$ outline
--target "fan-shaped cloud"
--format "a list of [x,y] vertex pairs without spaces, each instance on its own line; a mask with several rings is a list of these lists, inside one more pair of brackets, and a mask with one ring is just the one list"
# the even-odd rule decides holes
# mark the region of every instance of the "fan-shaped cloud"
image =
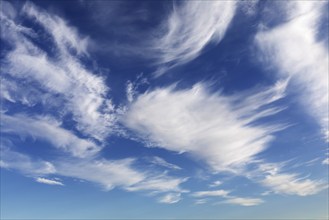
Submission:
[[138,96],[135,102],[132,103],[123,119],[123,123],[129,128],[134,131],[147,141],[150,146],[155,146],[180,153],[185,152],[189,153],[195,157],[203,160],[216,171],[233,170],[244,165],[252,160],[254,156],[265,149],[272,138],[271,134],[276,131],[281,129],[281,126],[275,126],[255,125],[256,121],[261,118],[272,115],[283,109],[266,106],[283,97],[285,88],[287,82],[279,82],[275,86],[261,90],[246,96],[241,94],[237,94],[232,96],[226,96],[219,93],[210,94],[205,88],[207,86],[203,84],[196,84],[192,89],[176,90],[172,87],[164,88],[160,88]]

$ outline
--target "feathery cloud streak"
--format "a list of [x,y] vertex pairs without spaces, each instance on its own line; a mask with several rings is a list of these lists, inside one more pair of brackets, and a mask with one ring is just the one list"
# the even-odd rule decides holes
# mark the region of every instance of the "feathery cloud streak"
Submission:
[[[73,118],[77,123],[76,128],[85,134],[99,140],[103,139],[111,132],[114,121],[113,106],[107,95],[108,88],[105,84],[103,78],[92,73],[80,62],[80,57],[86,56],[87,39],[80,36],[75,29],[67,25],[64,20],[54,15],[49,14],[31,3],[26,2],[21,12],[29,19],[42,27],[49,36],[48,40],[52,53],[49,53],[34,42],[43,42],[42,35],[37,35],[37,31],[30,27],[25,27],[15,22],[18,18],[13,17],[4,12],[0,15],[5,24],[2,36],[0,37],[14,48],[6,54],[3,68],[5,73],[4,77],[13,77],[17,82],[24,81],[37,85],[36,90],[46,94],[55,100],[59,100],[62,106],[62,110],[63,114],[73,113]],[[14,102],[15,93],[8,88],[11,86],[6,86],[8,79],[2,89],[5,94],[4,99]],[[15,84],[19,87],[19,82]]]
[[168,69],[180,64],[183,64],[197,57],[207,45],[211,43],[218,44],[222,39],[235,13],[236,2],[232,1],[207,1],[203,2],[199,1],[184,1],[174,6],[173,10],[166,21],[161,27],[159,37],[154,39],[153,46],[158,57],[158,63],[161,67],[157,70],[156,75],[161,75]]
[[[282,110],[282,108],[274,108],[267,105],[284,97],[284,92],[287,82],[279,82],[274,86],[254,93],[247,97],[242,94],[238,94],[231,96],[225,96],[219,93],[210,94],[206,89],[205,84],[197,84],[192,89],[176,90],[172,87],[164,88],[160,88],[141,95],[137,97],[136,101],[132,103],[122,120],[127,127],[136,132],[151,146],[161,147],[168,150],[181,153],[186,152],[199,159],[203,160],[215,171],[233,170],[238,168],[251,161],[254,156],[265,149],[272,138],[271,134],[276,131],[281,129],[281,126],[273,126],[253,125],[258,119],[272,115]],[[240,138],[235,138],[238,133]]]
[[45,178],[39,177],[36,179],[36,183],[37,182],[50,185],[57,185],[64,186],[64,184],[62,182],[55,180]]
[[61,123],[53,118],[45,117],[41,117],[37,118],[21,115],[9,116],[1,113],[1,125],[2,129],[1,132],[4,133],[16,134],[24,137],[25,136],[29,135],[34,138],[41,140],[46,140],[54,146],[62,150],[71,154],[76,157],[89,157],[94,155],[102,148],[98,147],[93,141],[79,138],[69,130],[64,129],[60,127]]
[[154,193],[154,195],[168,193],[177,193],[188,192],[181,188],[180,184],[188,180],[187,178],[175,177],[170,176],[165,173],[161,173],[155,170],[148,170],[146,169],[142,171],[133,167],[137,160],[133,158],[129,158],[118,160],[114,160],[83,158],[58,158],[52,161],[36,160],[25,154],[15,152],[7,147],[1,149],[2,154],[0,166],[3,168],[16,170],[30,177],[47,179],[46,176],[51,175],[57,175],[80,179],[94,183],[106,190],[111,190],[117,187],[127,191],[141,191]]
[[291,77],[291,81],[295,84],[300,94],[300,100],[307,110],[318,122],[322,127],[323,133],[326,139],[329,140],[328,125],[329,121],[328,112],[329,101],[328,68],[328,46],[326,40],[320,40],[318,35],[323,13],[323,8],[329,3],[325,1],[294,1],[282,3],[280,8],[285,11],[286,17],[283,19],[287,20],[274,28],[265,28],[258,33],[255,38],[257,44],[261,51],[262,59],[268,63],[272,64],[276,68],[279,75],[285,77]]
[[224,203],[232,204],[236,205],[247,206],[253,206],[262,204],[264,201],[262,199],[256,198],[245,198],[237,197],[235,198],[231,198],[224,201]]
[[248,177],[257,181],[264,186],[268,188],[273,192],[277,194],[305,196],[312,195],[316,194],[321,191],[328,188],[328,183],[324,180],[313,180],[305,177],[301,177],[301,175],[296,173],[289,173],[282,171],[285,163],[263,163],[258,165],[258,168],[254,169],[251,173],[247,174]]
[[225,199],[220,203],[226,203],[235,205],[248,206],[253,206],[258,205],[264,202],[262,199],[256,198],[248,198],[238,197],[230,195],[230,191],[224,190],[217,190],[213,191],[199,191],[192,194],[193,197],[201,198],[208,197],[220,197]]

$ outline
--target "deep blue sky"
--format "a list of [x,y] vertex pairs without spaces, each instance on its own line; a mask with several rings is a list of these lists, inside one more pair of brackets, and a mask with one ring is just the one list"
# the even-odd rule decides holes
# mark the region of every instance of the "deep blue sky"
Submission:
[[1,219],[105,219],[144,218],[230,219],[234,218],[269,219],[299,218],[328,219],[328,140],[328,1],[82,1],[1,1]]

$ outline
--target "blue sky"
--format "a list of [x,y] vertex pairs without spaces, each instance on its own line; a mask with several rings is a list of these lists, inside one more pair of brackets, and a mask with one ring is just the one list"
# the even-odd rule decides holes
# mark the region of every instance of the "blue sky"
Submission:
[[1,1],[1,219],[27,219],[140,218],[231,219],[235,218],[268,219],[301,218],[324,219],[328,218],[328,19],[328,1],[86,1]]

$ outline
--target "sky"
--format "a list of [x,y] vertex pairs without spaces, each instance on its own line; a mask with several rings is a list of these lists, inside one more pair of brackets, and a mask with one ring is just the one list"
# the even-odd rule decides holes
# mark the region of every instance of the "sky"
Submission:
[[63,1],[7,1],[1,0],[1,85],[0,89],[1,107],[0,111],[1,135],[1,219],[288,219],[329,219],[328,198],[329,131],[328,100],[328,1],[102,1],[73,0]]

